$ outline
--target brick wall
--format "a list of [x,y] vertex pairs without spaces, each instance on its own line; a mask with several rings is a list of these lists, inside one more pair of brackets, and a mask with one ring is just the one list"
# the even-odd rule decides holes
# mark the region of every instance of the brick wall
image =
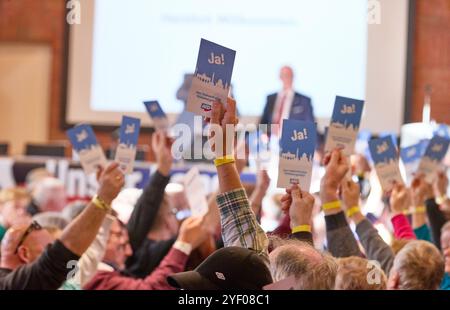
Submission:
[[412,121],[420,121],[422,117],[422,109],[424,97],[424,89],[427,84],[432,85],[432,95],[431,114],[432,118],[439,122],[444,122],[450,125],[450,0],[416,0],[415,32],[414,37],[413,85],[411,117]]

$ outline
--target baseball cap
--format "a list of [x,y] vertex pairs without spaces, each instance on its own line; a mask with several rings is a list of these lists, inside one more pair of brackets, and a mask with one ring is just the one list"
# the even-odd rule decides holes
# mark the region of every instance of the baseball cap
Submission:
[[249,249],[238,247],[226,247],[216,251],[200,264],[195,270],[173,274],[167,278],[168,283],[175,288],[189,290],[222,290],[237,289],[260,290],[266,285],[272,283],[271,274],[266,264],[258,253]]

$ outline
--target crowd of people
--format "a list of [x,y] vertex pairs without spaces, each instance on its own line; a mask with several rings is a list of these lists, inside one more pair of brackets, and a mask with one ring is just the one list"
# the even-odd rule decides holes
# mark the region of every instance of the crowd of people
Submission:
[[[392,191],[380,197],[390,217],[393,241],[390,245],[381,237],[371,217],[366,217],[363,211],[367,202],[360,188],[360,184],[348,176],[356,172],[349,159],[338,149],[324,155],[325,174],[321,179],[319,192],[313,194],[293,184],[280,199],[279,204],[284,215],[273,232],[265,232],[260,225],[262,205],[270,181],[264,171],[258,172],[256,185],[252,192],[247,192],[241,181],[242,160],[233,158],[233,147],[225,147],[215,160],[219,187],[208,198],[209,209],[206,215],[179,220],[176,215],[183,206],[166,191],[173,162],[170,144],[165,133],[157,131],[152,135],[152,146],[156,159],[156,168],[144,190],[133,202],[131,215],[124,220],[112,206],[124,185],[124,175],[115,162],[97,172],[98,191],[89,203],[75,202],[66,204],[64,185],[44,170],[33,171],[27,179],[26,187],[1,190],[0,196],[0,236],[2,240],[0,254],[0,289],[41,289],[132,290],[209,289],[262,289],[271,284],[289,280],[290,287],[300,290],[381,290],[450,289],[450,201],[447,197],[448,179],[444,171],[437,171],[433,184],[427,183],[423,175],[416,175],[410,187],[395,183]],[[231,99],[225,107],[218,103],[214,104],[210,123],[223,126],[223,142],[229,146],[225,127],[237,123],[235,102]],[[326,246],[314,246],[312,218],[317,213],[324,215]]]

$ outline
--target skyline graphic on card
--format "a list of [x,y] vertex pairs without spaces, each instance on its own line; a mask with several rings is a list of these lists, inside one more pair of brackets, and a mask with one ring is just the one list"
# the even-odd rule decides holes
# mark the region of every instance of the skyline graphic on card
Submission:
[[438,171],[441,167],[441,163],[443,159],[447,153],[449,146],[450,140],[444,137],[437,135],[435,135],[429,142],[424,154],[421,159],[419,165],[418,172],[425,174],[426,181],[431,183],[434,179]]
[[372,159],[374,163],[375,169],[382,188],[385,191],[390,191],[393,186],[393,182],[404,184],[400,171],[399,166],[399,159],[397,153],[397,149],[394,144],[391,136],[387,136],[382,138],[370,140],[369,143],[369,147]]
[[98,167],[106,167],[107,163],[107,160],[104,153],[102,148],[98,143],[94,132],[91,126],[86,124],[81,124],[69,129],[66,133],[74,149],[78,156],[83,169],[88,175],[97,171]]
[[161,106],[158,101],[154,100],[152,101],[145,101],[143,102],[145,106],[147,111],[153,122],[155,128],[159,130],[163,130],[163,131],[167,130],[169,126],[169,122],[166,114],[163,110]]
[[341,148],[346,156],[348,156],[354,153],[355,145],[359,129],[363,109],[364,105],[364,101],[340,96],[336,96],[334,108],[329,127],[327,132],[325,148],[325,152],[330,152],[336,148]]
[[183,178],[183,183],[186,196],[191,212],[191,216],[202,216],[207,213],[209,208],[206,196],[207,194],[202,180],[199,172],[198,168],[194,166],[189,170]]
[[317,137],[316,130],[316,125],[312,122],[284,119],[282,127],[282,134],[280,142],[279,162],[279,166],[277,188],[287,188],[294,184],[298,184],[302,190],[309,191],[311,182],[313,161]]
[[416,144],[406,147],[400,149],[400,157],[404,166],[405,170],[407,185],[409,186],[411,182],[418,167],[420,160],[423,155],[425,150],[428,142],[424,140]]
[[189,94],[187,104],[187,111],[207,117],[211,116],[212,105],[214,101],[219,101],[226,105],[228,95],[230,90],[231,80],[236,52],[235,51],[204,39],[201,39],[195,72]]
[[140,127],[140,119],[127,116],[123,116],[121,125],[119,133],[119,144],[116,151],[115,157],[115,161],[119,163],[120,169],[126,174],[132,173],[136,155],[138,139],[139,135]]

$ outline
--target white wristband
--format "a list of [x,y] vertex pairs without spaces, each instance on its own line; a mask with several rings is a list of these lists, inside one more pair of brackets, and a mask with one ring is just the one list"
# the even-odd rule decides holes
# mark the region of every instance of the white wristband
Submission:
[[172,247],[184,253],[188,256],[189,256],[192,251],[192,245],[188,243],[181,241],[176,241]]

